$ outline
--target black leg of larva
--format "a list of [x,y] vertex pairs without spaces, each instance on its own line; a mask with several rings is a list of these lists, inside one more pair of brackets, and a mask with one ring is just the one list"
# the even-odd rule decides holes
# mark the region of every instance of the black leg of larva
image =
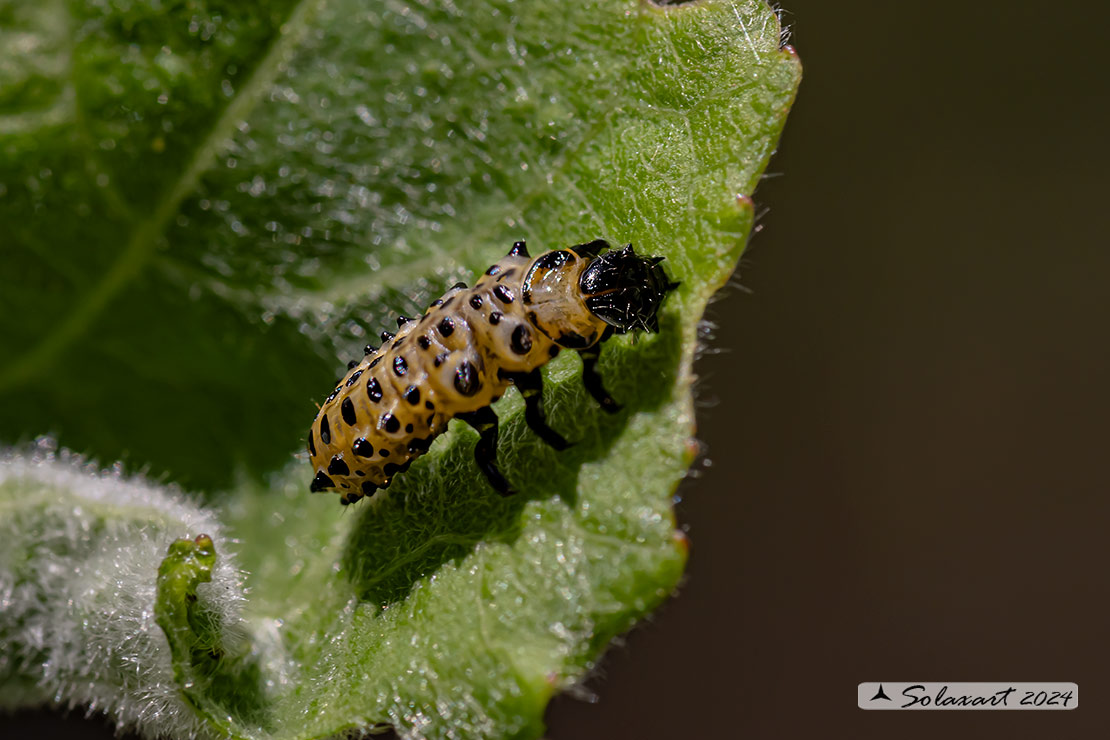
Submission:
[[530,372],[512,373],[504,373],[505,377],[512,381],[520,391],[526,402],[525,419],[530,429],[547,444],[556,450],[563,450],[570,446],[567,440],[547,425],[542,400],[542,376],[538,368]]
[[621,407],[605,389],[600,375],[597,371],[596,367],[600,353],[600,342],[591,347],[578,351],[583,363],[583,383],[589,393],[601,406],[604,410],[610,413],[617,413]]
[[457,414],[456,417],[466,422],[479,432],[480,437],[475,449],[475,460],[490,484],[500,495],[507,496],[516,494],[496,466],[496,451],[498,439],[498,418],[491,407],[487,406],[476,411]]

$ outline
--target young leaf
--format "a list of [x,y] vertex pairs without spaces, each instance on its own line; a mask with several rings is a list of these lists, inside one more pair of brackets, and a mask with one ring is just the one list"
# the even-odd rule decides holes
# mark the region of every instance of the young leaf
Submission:
[[[42,644],[31,620],[3,611],[0,633],[22,658],[0,664],[13,703],[89,703],[150,734],[205,731],[252,738],[313,738],[389,724],[411,737],[537,737],[547,698],[582,675],[608,641],[670,593],[682,572],[686,541],[675,533],[670,497],[695,453],[690,385],[697,324],[709,296],[729,278],[751,226],[750,195],[777,140],[800,73],[772,11],[755,0],[709,0],[664,7],[636,0],[434,2],[305,0],[264,5],[90,6],[15,4],[8,25],[33,53],[12,58],[0,89],[0,184],[5,202],[0,221],[13,246],[0,291],[0,434],[11,442],[51,430],[68,446],[141,463],[212,492],[229,482],[231,472],[281,469],[329,387],[337,350],[350,356],[397,313],[413,315],[456,279],[469,279],[523,237],[535,252],[602,237],[660,257],[681,288],[666,299],[659,334],[608,341],[599,368],[624,410],[604,415],[582,388],[578,360],[561,356],[545,369],[548,421],[576,446],[556,454],[527,431],[515,392],[496,405],[503,427],[498,463],[521,494],[503,500],[490,490],[473,463],[474,433],[455,427],[388,490],[342,514],[333,497],[307,496],[308,465],[292,462],[265,484],[248,475],[218,496],[220,527],[204,511],[169,516],[152,530],[146,519],[177,495],[145,486],[147,507],[133,505],[132,483],[98,478],[126,492],[92,508],[79,502],[90,483],[51,460],[13,456],[0,483],[0,531],[11,538],[0,562],[0,585],[13,592],[41,572],[68,573],[66,585],[47,578],[24,595],[68,614],[138,614],[129,620],[59,621],[60,640]],[[38,548],[29,533],[62,529],[59,503],[74,510],[60,547]],[[95,552],[126,552],[94,571],[107,587],[77,588]],[[240,616],[230,553],[246,572],[248,598]]]

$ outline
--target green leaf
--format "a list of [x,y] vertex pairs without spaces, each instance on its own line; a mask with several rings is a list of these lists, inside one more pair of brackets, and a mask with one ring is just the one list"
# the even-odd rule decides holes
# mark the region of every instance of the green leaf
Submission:
[[[0,216],[5,268],[0,277],[0,438],[15,444],[48,432],[67,447],[154,471],[201,490],[215,515],[163,488],[80,470],[45,451],[10,455],[0,468],[0,596],[19,607],[0,611],[1,677],[12,707],[43,701],[92,705],[150,734],[226,733],[237,737],[314,738],[389,723],[407,737],[535,737],[542,731],[542,711],[551,694],[580,678],[607,642],[673,591],[686,556],[669,501],[693,456],[692,361],[704,304],[732,273],[752,223],[750,195],[778,139],[800,75],[774,14],[760,1],[708,0],[663,8],[638,0],[425,2],[332,0],[246,4],[65,4],[26,1],[0,8]],[[535,252],[602,237],[659,256],[682,287],[665,302],[661,334],[608,341],[599,368],[624,411],[603,415],[582,388],[578,359],[563,355],[545,369],[549,423],[577,444],[556,454],[527,431],[515,391],[496,405],[503,427],[498,462],[521,494],[504,500],[491,492],[473,463],[474,433],[454,427],[382,496],[343,512],[332,497],[307,496],[308,465],[290,457],[343,362],[398,313],[413,315],[456,279],[470,279],[522,237]]]

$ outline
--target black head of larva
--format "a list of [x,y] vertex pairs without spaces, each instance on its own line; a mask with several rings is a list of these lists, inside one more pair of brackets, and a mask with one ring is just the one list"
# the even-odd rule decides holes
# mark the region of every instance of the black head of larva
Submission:
[[579,284],[587,308],[600,319],[622,333],[635,329],[658,331],[657,312],[664,297],[679,284],[670,280],[661,266],[662,257],[642,257],[636,254],[630,244],[622,249],[609,251],[594,258],[582,273]]

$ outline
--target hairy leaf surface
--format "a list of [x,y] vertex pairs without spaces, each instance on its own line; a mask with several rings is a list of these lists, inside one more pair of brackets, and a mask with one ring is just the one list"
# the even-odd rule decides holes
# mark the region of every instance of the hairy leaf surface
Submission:
[[[0,13],[0,200],[0,439],[18,446],[47,433],[71,450],[145,469],[198,491],[203,507],[171,490],[81,468],[40,445],[0,462],[0,595],[21,606],[0,613],[0,673],[10,706],[47,702],[92,705],[149,734],[223,733],[250,738],[315,738],[389,723],[410,737],[535,737],[542,732],[542,711],[552,693],[582,677],[605,644],[670,594],[682,573],[686,541],[676,533],[670,498],[693,457],[692,361],[702,309],[736,265],[752,223],[751,194],[780,134],[801,71],[770,8],[754,0],[712,0],[662,7],[638,0],[457,0],[309,0],[250,3],[47,3],[26,0]],[[469,280],[521,238],[534,253],[597,238],[659,256],[681,288],[666,300],[659,335],[616,338],[606,344],[599,370],[624,410],[604,415],[581,387],[581,363],[567,352],[545,368],[548,421],[576,445],[556,454],[527,430],[515,391],[495,406],[503,427],[498,462],[520,494],[503,500],[489,489],[473,462],[474,432],[453,426],[385,495],[343,511],[332,497],[307,495],[308,464],[294,457],[319,402],[346,363],[398,313],[416,315],[456,279]],[[47,613],[126,616],[61,620],[51,641],[38,634]]]

